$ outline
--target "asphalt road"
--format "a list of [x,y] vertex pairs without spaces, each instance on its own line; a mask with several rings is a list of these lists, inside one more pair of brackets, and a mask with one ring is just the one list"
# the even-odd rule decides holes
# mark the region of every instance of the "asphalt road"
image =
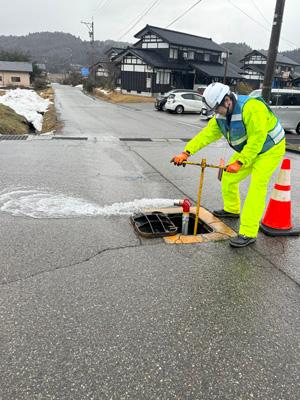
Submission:
[[[268,238],[261,234],[254,246],[233,251],[226,241],[213,243],[179,246],[167,245],[160,239],[142,240],[134,234],[127,215],[106,216],[100,215],[63,218],[50,218],[40,192],[64,195],[63,199],[81,199],[98,207],[140,199],[196,197],[199,171],[194,167],[176,168],[169,163],[171,156],[182,150],[185,140],[192,137],[205,124],[198,115],[171,115],[154,111],[150,104],[114,105],[89,98],[75,88],[56,86],[56,103],[66,128],[59,134],[71,140],[55,140],[48,137],[24,141],[0,141],[0,198],[5,207],[0,212],[0,285],[0,400],[64,399],[69,400],[135,399],[272,400],[298,400],[300,389],[300,319],[299,315],[300,297],[299,238]],[[214,170],[208,170],[204,186],[203,206],[211,210],[222,205],[219,183]],[[299,210],[299,155],[291,153],[293,217],[294,225],[300,225]],[[205,156],[210,163],[217,163],[221,157],[229,158],[231,150],[221,141],[210,146],[194,157],[195,162]],[[32,218],[25,213],[34,199],[37,213],[45,210],[44,217]],[[243,198],[247,188],[246,181],[241,187]],[[235,222],[230,225],[236,230],[239,224]],[[20,204],[24,205],[23,214],[19,210]],[[72,140],[83,136],[88,140]]]

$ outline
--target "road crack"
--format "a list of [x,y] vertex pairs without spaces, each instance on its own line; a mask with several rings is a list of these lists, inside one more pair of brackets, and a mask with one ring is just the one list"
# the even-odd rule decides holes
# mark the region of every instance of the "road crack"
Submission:
[[48,273],[60,270],[65,269],[71,268],[90,261],[98,256],[110,251],[115,251],[132,248],[138,248],[142,246],[141,241],[140,242],[140,243],[136,245],[121,246],[115,247],[110,247],[103,249],[92,255],[80,261],[66,265],[52,268],[35,273],[29,275],[22,278],[20,278],[3,282],[0,283],[0,287],[3,286],[7,286],[13,283],[16,283],[26,281],[37,276],[39,276]]

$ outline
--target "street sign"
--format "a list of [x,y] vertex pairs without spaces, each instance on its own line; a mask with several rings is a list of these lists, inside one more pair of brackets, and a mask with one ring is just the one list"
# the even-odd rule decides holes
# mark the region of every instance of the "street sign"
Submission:
[[88,77],[89,75],[89,69],[88,67],[85,67],[81,68],[81,75],[84,77]]

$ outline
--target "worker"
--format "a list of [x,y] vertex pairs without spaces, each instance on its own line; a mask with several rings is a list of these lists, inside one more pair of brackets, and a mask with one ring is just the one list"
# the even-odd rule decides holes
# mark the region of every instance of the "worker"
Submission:
[[[215,112],[215,116],[208,122],[207,126],[188,142],[182,153],[173,157],[171,161],[176,165],[182,165],[191,156],[209,144],[223,137],[235,151],[228,164],[222,178],[222,195],[224,205],[223,209],[213,211],[214,215],[218,217],[241,218],[240,223],[239,234],[234,238],[230,239],[230,245],[234,247],[244,247],[255,242],[258,233],[260,220],[264,210],[268,184],[272,175],[279,164],[285,152],[285,133],[279,121],[265,101],[261,98],[253,98],[231,92],[229,86],[216,82],[209,85],[203,93],[203,100],[210,111]],[[240,206],[239,183],[249,175],[252,176],[247,194],[240,217]]]

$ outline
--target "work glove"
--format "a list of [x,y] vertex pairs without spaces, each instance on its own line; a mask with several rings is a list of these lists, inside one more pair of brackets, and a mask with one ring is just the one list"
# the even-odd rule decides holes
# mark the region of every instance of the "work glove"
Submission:
[[[184,161],[188,161],[187,160],[190,155],[190,154],[184,151],[183,153],[182,151],[182,153],[178,155],[173,157],[170,162],[171,162],[175,163],[173,164],[179,166],[183,164]],[[185,166],[184,164],[183,166]]]
[[229,164],[226,168],[226,172],[231,173],[237,173],[241,168],[243,164],[239,161],[235,161],[234,163]]

